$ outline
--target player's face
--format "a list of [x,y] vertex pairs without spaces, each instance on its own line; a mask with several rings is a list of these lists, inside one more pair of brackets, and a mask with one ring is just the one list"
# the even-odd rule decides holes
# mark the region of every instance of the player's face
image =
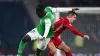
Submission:
[[37,15],[41,18],[45,16],[46,12],[47,11],[42,10],[44,11],[37,12]]
[[72,22],[76,20],[76,15],[72,15]]

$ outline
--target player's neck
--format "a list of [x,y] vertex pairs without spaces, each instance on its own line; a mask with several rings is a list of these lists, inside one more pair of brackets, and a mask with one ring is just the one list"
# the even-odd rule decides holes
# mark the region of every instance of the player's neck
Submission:
[[40,18],[42,18],[47,14],[45,13],[41,13],[43,14],[39,15]]
[[72,18],[71,18],[67,16],[67,18],[71,24],[72,21]]

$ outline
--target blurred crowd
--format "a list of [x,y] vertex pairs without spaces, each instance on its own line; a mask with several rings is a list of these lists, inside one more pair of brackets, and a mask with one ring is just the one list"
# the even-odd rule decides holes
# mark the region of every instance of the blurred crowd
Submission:
[[100,6],[99,0],[38,0],[40,4],[45,4],[53,6],[57,6],[68,7],[96,7]]

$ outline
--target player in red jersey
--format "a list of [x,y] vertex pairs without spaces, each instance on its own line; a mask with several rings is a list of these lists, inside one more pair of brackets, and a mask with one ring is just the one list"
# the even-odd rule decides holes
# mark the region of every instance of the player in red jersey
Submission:
[[55,52],[56,54],[57,48],[64,51],[66,55],[67,56],[72,56],[71,50],[70,49],[59,37],[60,34],[64,31],[65,31],[66,28],[72,32],[84,38],[90,39],[89,38],[89,36],[87,35],[85,35],[81,33],[70,24],[73,23],[74,20],[75,22],[76,18],[77,15],[74,10],[70,11],[69,10],[67,17],[63,17],[59,18],[56,22],[55,20],[54,27],[54,37],[52,38],[51,39],[48,45],[48,47],[50,50],[49,54],[47,55],[50,56],[54,56]]

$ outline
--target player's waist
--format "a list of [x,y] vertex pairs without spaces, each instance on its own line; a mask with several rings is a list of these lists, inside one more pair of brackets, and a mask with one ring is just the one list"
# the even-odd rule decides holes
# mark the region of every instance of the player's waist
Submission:
[[[54,35],[53,31],[50,31],[47,36],[47,38],[52,38]],[[38,29],[36,28],[38,33],[42,36],[44,35],[44,30]]]

